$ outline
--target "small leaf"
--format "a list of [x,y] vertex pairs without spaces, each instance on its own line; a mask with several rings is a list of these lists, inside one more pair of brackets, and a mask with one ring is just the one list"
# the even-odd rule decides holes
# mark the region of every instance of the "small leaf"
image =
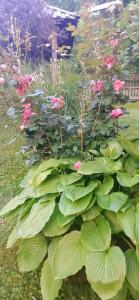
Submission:
[[98,205],[104,209],[116,212],[118,212],[122,206],[126,203],[128,199],[128,195],[125,194],[121,192],[116,192],[112,193],[108,195],[101,197],[100,197],[97,199]]
[[96,191],[98,197],[99,196],[104,196],[110,193],[110,192],[114,185],[114,180],[111,176],[108,176],[104,177],[104,179],[103,184],[98,185],[98,187]]
[[116,234],[121,232],[122,230],[121,226],[120,225],[119,221],[117,217],[117,213],[113,212],[114,211],[109,211],[105,210],[103,213],[108,221],[109,221],[110,227],[111,225],[112,234]]
[[55,277],[55,278],[59,279],[63,279],[67,277],[75,274],[84,266],[86,258],[87,252],[82,245],[80,241],[80,232],[78,231],[72,231],[72,232],[63,237],[58,244],[58,245],[54,253],[53,260],[53,266]]
[[61,235],[68,231],[68,230],[70,227],[72,223],[72,220],[74,219],[70,219],[71,221],[66,224],[62,226],[61,225],[59,222],[59,213],[60,213],[58,208],[57,205],[50,219],[46,224],[43,230],[45,236],[50,237],[60,236]]
[[92,220],[99,216],[101,213],[101,212],[103,209],[101,208],[96,204],[88,210],[82,214],[83,221],[87,221]]
[[139,183],[139,174],[138,174],[134,176],[132,176],[126,173],[118,172],[117,177],[117,179],[120,185],[126,187],[131,187]]
[[[66,197],[64,193],[63,193],[60,199],[59,206],[59,208],[62,214],[66,216],[75,215],[75,214],[79,214],[85,210],[89,204],[92,197],[92,193],[91,193],[84,197],[74,202],[70,200]],[[95,199],[94,200],[95,202]]]
[[91,182],[87,185],[89,186],[83,187],[71,185],[65,189],[65,196],[69,199],[73,201],[73,202],[80,199],[84,197],[90,193],[97,187],[97,183],[92,181],[93,182]]
[[119,143],[115,140],[111,141],[108,144],[107,148],[101,148],[100,150],[103,155],[110,158],[111,159],[115,160],[115,159],[119,158],[122,153],[123,149],[120,143]]
[[138,292],[139,292],[139,262],[137,258],[136,254],[134,250],[129,249],[125,254],[126,258],[127,268],[127,279],[131,286]]
[[81,241],[84,247],[88,250],[92,252],[95,251],[103,251],[109,248],[110,247],[111,239],[111,229],[109,224],[106,220],[104,216],[100,215],[99,217],[94,220],[89,221],[84,223],[83,224],[81,228]]
[[18,260],[19,270],[23,272],[25,272],[37,269],[44,258],[47,252],[47,242],[43,235],[41,234],[38,235],[30,239],[24,239],[20,241],[20,243],[18,253]]

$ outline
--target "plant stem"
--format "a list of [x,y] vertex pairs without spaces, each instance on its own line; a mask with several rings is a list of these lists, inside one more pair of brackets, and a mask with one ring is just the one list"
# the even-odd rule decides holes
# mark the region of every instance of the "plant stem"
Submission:
[[80,123],[80,138],[81,152],[81,157],[83,153],[83,108],[81,107]]
[[120,235],[122,239],[127,243],[125,244],[128,244],[131,249],[134,250],[135,250],[133,246],[124,236]]

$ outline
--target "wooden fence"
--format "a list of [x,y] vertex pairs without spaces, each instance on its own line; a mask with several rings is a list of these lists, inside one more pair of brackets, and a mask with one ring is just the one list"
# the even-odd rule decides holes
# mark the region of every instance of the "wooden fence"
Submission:
[[136,75],[129,76],[131,77],[124,80],[125,82],[125,86],[123,92],[124,95],[129,97],[130,100],[139,100],[139,74],[134,74]]

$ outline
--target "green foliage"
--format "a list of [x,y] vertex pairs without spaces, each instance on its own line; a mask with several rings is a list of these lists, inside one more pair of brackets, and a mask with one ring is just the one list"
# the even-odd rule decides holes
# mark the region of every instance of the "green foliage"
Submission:
[[[25,186],[22,192],[16,198],[15,204],[13,198],[6,207],[2,209],[1,214],[7,216],[18,214],[18,221],[9,239],[8,243],[10,247],[15,244],[19,246],[18,255],[18,263],[21,271],[35,270],[44,258],[46,259],[42,270],[41,281],[41,288],[44,300],[54,300],[62,284],[62,280],[69,276],[75,274],[85,266],[87,277],[95,293],[103,300],[109,299],[114,300],[122,300],[126,298],[127,289],[133,289],[138,294],[138,283],[139,279],[138,266],[138,182],[131,190],[130,186],[123,187],[117,179],[118,168],[113,169],[113,164],[120,165],[123,172],[129,174],[125,169],[125,161],[131,157],[123,148],[122,144],[119,144],[122,150],[115,162],[112,158],[107,158],[112,168],[112,173],[105,164],[101,170],[93,169],[92,165],[93,161],[87,162],[81,162],[81,166],[78,171],[74,171],[74,164],[69,160],[48,160],[36,165],[27,175],[23,185]],[[52,171],[44,180],[36,183],[35,177],[48,170]],[[98,159],[94,159],[95,165],[100,166],[100,160],[105,162],[106,158],[100,153]],[[91,173],[83,174],[82,167],[86,163],[86,168]],[[136,167],[137,160],[136,159],[134,174],[138,174]],[[30,202],[30,205],[26,211],[25,207]],[[106,177],[104,169],[105,167],[108,175]],[[127,277],[128,284],[124,283]],[[133,148],[135,142],[131,142]],[[16,202],[19,196],[19,204]]]

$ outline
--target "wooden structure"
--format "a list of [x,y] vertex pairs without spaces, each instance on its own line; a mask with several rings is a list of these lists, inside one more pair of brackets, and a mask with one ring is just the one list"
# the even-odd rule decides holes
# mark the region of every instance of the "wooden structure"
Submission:
[[131,74],[133,75],[129,76],[129,78],[125,78],[124,80],[125,82],[125,86],[123,92],[124,95],[128,97],[129,97],[130,100],[133,101],[139,100],[139,74]]

